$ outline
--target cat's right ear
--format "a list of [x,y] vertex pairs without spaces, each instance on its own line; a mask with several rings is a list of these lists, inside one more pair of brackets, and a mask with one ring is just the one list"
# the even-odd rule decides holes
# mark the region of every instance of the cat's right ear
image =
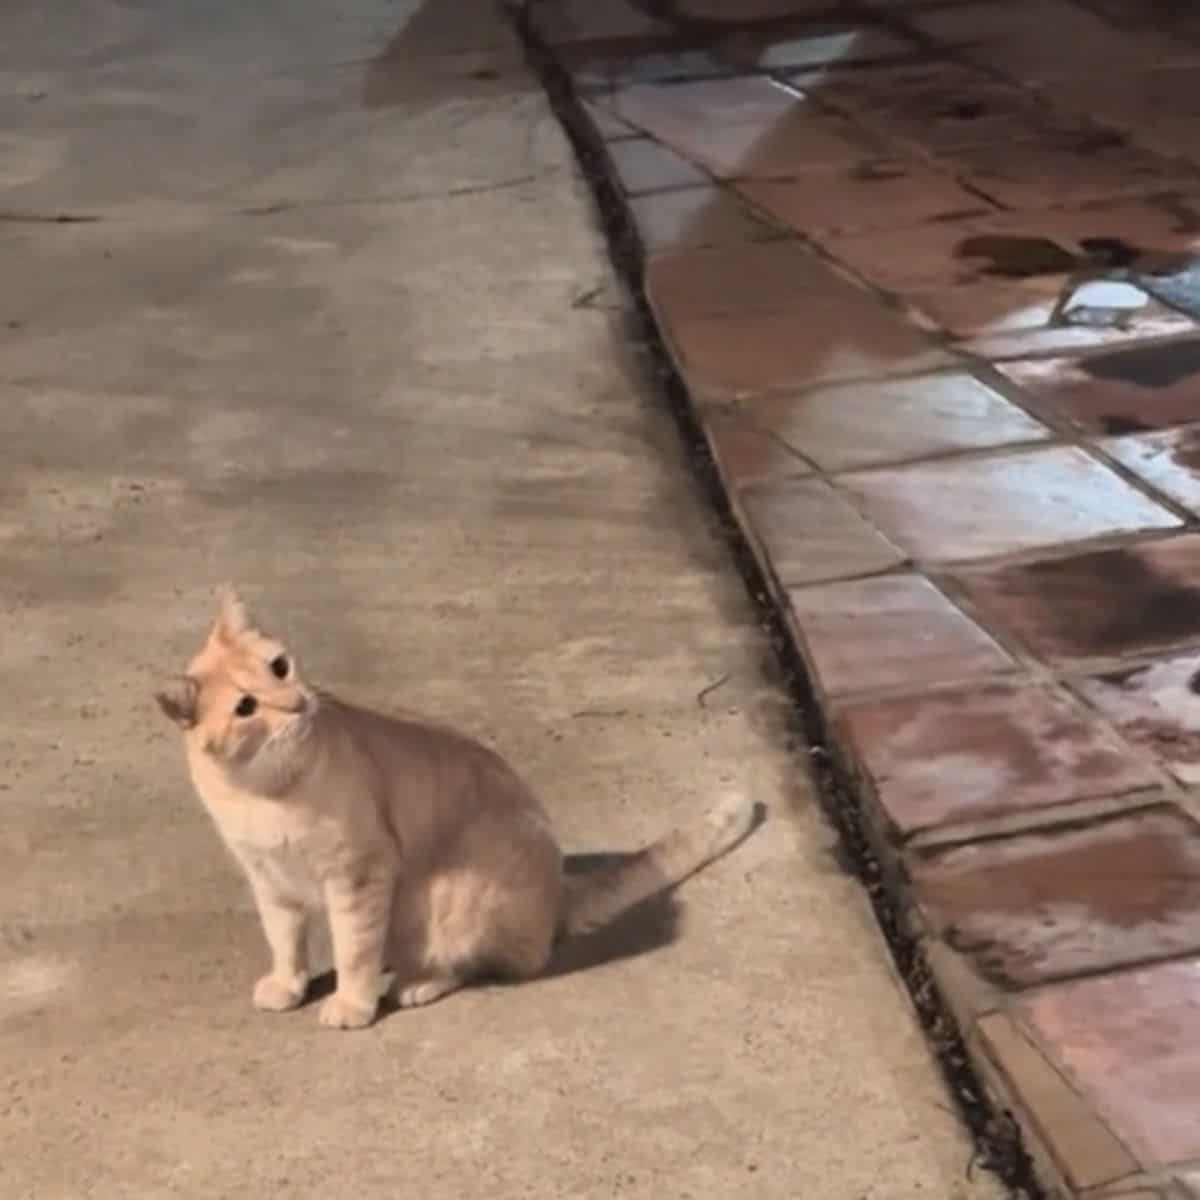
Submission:
[[199,689],[195,680],[187,676],[180,676],[173,679],[156,694],[155,698],[160,708],[167,717],[182,728],[187,729],[195,725],[198,693]]

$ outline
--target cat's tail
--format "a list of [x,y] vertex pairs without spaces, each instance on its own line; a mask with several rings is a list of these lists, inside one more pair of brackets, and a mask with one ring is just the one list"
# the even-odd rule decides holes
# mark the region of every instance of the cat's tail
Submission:
[[622,913],[658,893],[674,887],[738,845],[755,827],[759,807],[747,797],[739,796],[714,807],[695,821],[674,830],[613,866],[566,878],[566,906],[561,931],[569,936],[586,933],[612,921]]

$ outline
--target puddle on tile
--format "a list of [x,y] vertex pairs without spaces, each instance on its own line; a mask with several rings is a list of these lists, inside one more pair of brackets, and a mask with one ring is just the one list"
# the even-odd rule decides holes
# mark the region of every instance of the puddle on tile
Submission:
[[1064,418],[1088,432],[1112,435],[1165,428],[1194,421],[1200,410],[1200,339],[1188,339],[1154,345],[1136,346],[1078,358],[1020,361],[997,364],[997,369],[1023,390],[1029,404],[1044,414]]
[[959,574],[956,578],[987,621],[1022,638],[1035,652],[1055,662],[1072,663],[1155,650],[1200,641],[1200,537],[1190,534],[1162,540],[986,571]]
[[1188,654],[1076,681],[1076,688],[1133,743],[1153,753],[1177,779],[1188,785],[1200,784],[1200,654]]
[[1063,827],[913,854],[909,863],[919,902],[952,947],[968,956],[984,976],[1003,987],[1025,987],[1088,971],[1099,971],[1200,950],[1200,829],[1177,809],[1164,805],[1076,826]]
[[1099,444],[1102,449],[1157,490],[1196,514],[1200,516],[1200,423],[1160,432],[1107,439]]

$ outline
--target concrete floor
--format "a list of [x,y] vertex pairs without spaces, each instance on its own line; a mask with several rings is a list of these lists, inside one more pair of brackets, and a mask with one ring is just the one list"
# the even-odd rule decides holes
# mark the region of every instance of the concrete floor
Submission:
[[[0,601],[5,619],[0,671],[0,1193],[6,1200],[138,1197],[756,1197],[896,1200],[995,1196],[988,1179],[965,1180],[969,1152],[857,886],[837,870],[750,608],[623,330],[601,243],[564,142],[496,17],[470,4],[233,5],[199,19],[182,0],[157,6],[18,0],[0,20],[0,251]],[[351,1035],[319,1030],[313,1010],[266,1018],[248,1004],[264,952],[247,893],[186,785],[177,740],[150,700],[159,677],[180,667],[205,629],[214,583],[232,577],[324,683],[378,704],[401,703],[443,715],[502,748],[543,791],[569,848],[612,850],[651,836],[725,788],[753,787],[770,819],[741,850],[598,948],[596,962],[519,989],[474,990]],[[728,674],[702,710],[696,693]]]

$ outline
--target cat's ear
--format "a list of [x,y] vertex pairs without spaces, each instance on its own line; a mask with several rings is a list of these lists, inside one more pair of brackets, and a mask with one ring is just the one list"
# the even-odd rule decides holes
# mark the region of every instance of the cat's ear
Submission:
[[197,682],[192,677],[180,676],[171,680],[156,694],[155,698],[160,708],[168,718],[184,729],[190,728],[196,724],[197,699],[199,690]]
[[234,639],[252,629],[252,622],[247,609],[232,584],[224,584],[218,590],[218,612],[213,632],[227,639]]

